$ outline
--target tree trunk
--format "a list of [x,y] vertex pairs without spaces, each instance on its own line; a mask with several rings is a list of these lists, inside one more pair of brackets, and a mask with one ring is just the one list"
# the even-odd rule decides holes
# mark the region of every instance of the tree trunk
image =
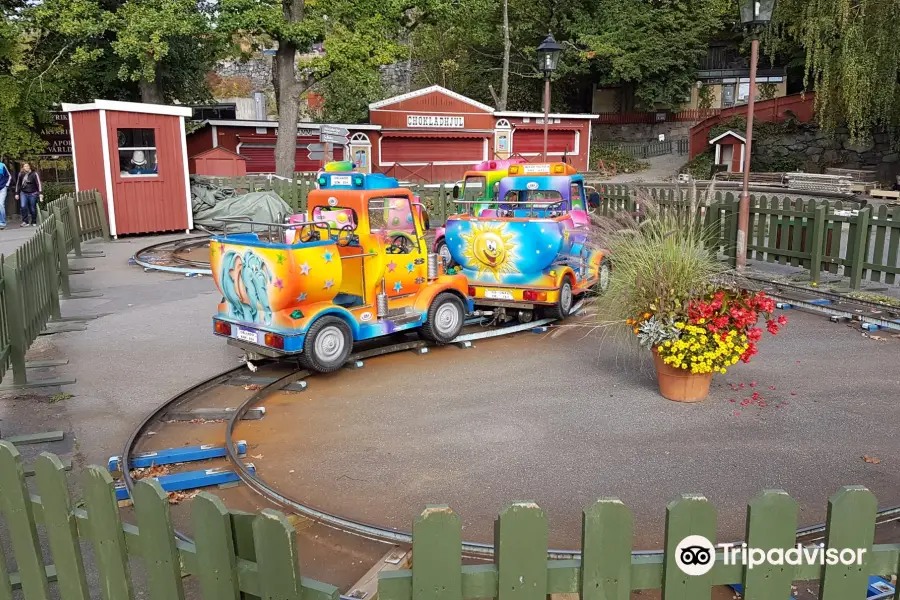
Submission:
[[502,0],[503,34],[503,56],[500,95],[497,105],[497,110],[506,110],[508,94],[510,55],[511,48],[508,13],[508,0]]
[[140,79],[139,84],[140,95],[142,103],[165,104],[163,94],[159,82],[158,76],[154,81],[149,81],[143,78]]
[[[297,44],[290,40],[279,40],[273,67],[273,78],[278,114],[278,128],[275,152],[276,174],[283,177],[292,177],[296,167],[295,163],[299,98],[301,89],[297,79]],[[297,23],[303,20],[304,12],[304,0],[281,0],[285,20],[290,23]]]

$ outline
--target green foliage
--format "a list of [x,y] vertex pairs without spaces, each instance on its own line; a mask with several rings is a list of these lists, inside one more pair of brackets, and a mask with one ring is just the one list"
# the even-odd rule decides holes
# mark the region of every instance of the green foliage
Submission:
[[714,94],[711,86],[703,85],[698,89],[698,109],[704,110],[712,108],[714,101]]
[[763,38],[770,53],[778,52],[791,44],[798,44],[805,52],[806,88],[816,90],[816,109],[819,123],[829,131],[845,123],[852,139],[858,141],[868,139],[875,129],[892,127],[900,122],[900,46],[897,42],[896,18],[899,6],[897,1],[869,0],[782,0],[777,4],[773,25]]
[[758,88],[759,96],[760,100],[767,100],[772,99],[776,96],[777,90],[777,84],[767,82],[765,83],[758,84]]
[[681,170],[681,172],[688,173],[695,179],[705,180],[710,178],[712,169],[714,162],[714,155],[711,149],[696,156],[687,163]]
[[368,117],[368,104],[384,97],[384,89],[377,69],[361,70],[357,72],[342,69],[333,73],[319,84],[314,89],[324,97],[324,110],[321,117],[321,121],[327,123],[359,123],[366,122]]
[[[780,123],[763,121],[754,118],[753,137],[753,150],[751,156],[751,172],[786,172],[795,171],[801,168],[806,157],[801,154],[794,152],[784,155],[773,152],[773,142],[785,137],[793,135],[801,131],[806,125],[800,123],[795,119],[788,119]],[[725,122],[711,128],[710,139],[730,130],[743,135],[746,130],[746,117],[737,116]],[[708,169],[702,178],[710,176]],[[712,155],[710,150],[710,166],[712,166]],[[703,165],[697,165],[699,170]]]
[[591,149],[591,159],[594,164],[588,166],[593,170],[600,161],[602,161],[607,170],[614,170],[619,173],[636,173],[649,168],[649,164],[639,160],[632,155],[619,148],[609,145],[609,143],[593,142]]

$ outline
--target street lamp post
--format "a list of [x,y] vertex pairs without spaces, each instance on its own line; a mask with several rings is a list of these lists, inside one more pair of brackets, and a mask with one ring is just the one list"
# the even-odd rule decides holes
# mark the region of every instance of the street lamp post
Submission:
[[750,208],[749,187],[753,127],[759,42],[757,32],[771,21],[775,0],[741,0],[741,23],[749,29],[751,37],[751,52],[746,135],[743,170],[743,187],[739,205],[737,241],[736,246],[736,267],[738,271],[744,271],[746,263]]
[[548,35],[538,47],[537,51],[539,59],[539,69],[543,72],[545,81],[544,94],[544,125],[543,148],[543,160],[547,162],[548,133],[550,101],[550,81],[553,71],[555,71],[562,48],[549,32]]

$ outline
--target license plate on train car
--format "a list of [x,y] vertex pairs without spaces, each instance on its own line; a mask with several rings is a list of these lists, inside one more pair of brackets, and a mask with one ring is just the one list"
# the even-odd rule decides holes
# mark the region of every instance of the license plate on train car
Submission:
[[485,297],[489,299],[508,300],[514,300],[512,292],[504,290],[485,290]]
[[238,328],[237,331],[236,337],[241,340],[253,343],[258,343],[258,336],[256,331],[249,330],[245,330]]

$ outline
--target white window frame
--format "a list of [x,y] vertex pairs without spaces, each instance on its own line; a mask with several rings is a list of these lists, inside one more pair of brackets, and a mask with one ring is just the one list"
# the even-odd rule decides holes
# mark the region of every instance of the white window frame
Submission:
[[160,172],[145,174],[133,174],[121,172],[121,151],[153,151],[156,155],[158,166],[158,151],[156,146],[150,147],[122,147],[118,146],[118,132],[124,130],[130,130],[148,129],[153,131],[154,142],[155,140],[156,129],[151,127],[116,127],[116,137],[117,145],[116,149],[120,167],[119,172],[119,177],[123,179],[160,178]]

